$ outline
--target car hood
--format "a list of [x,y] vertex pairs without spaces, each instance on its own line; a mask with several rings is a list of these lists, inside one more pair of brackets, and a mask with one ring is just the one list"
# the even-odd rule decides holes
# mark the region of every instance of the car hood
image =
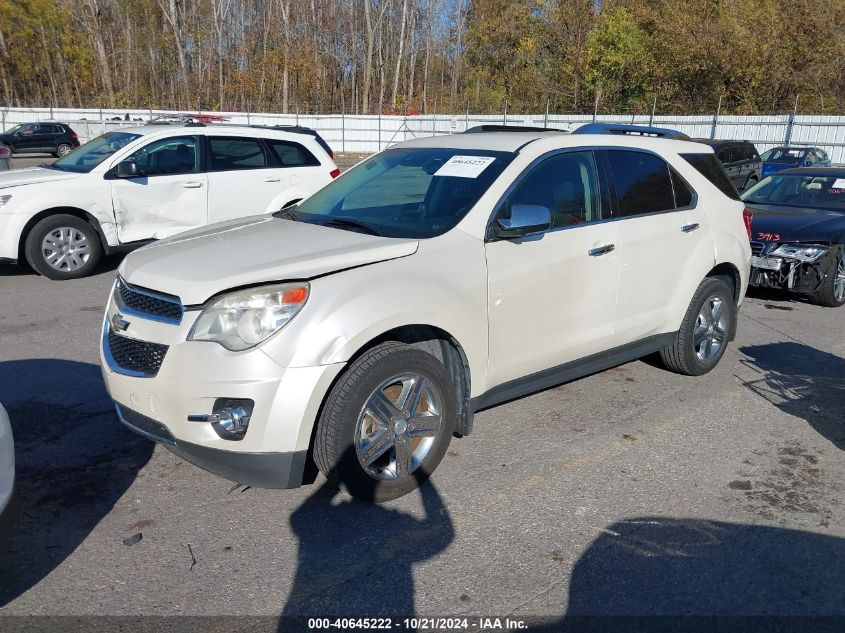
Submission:
[[0,177],[0,189],[30,184],[68,180],[77,178],[82,174],[65,172],[57,170],[39,167],[35,167],[24,169],[16,169],[3,173]]
[[845,213],[815,208],[803,208],[774,205],[746,204],[753,214],[752,227],[752,239],[766,241],[789,242],[804,242],[823,243],[840,241],[845,233]]
[[268,282],[309,279],[332,272],[410,255],[417,251],[418,240],[387,238],[262,215],[222,223],[187,232],[149,245],[129,255],[121,266],[120,273],[131,284],[178,296],[185,305],[201,304],[213,295],[228,289]]

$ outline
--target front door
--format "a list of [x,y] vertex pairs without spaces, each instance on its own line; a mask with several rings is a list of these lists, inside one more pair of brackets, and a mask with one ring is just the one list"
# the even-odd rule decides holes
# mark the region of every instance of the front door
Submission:
[[539,235],[509,240],[501,239],[487,242],[489,343],[488,388],[575,360],[606,349],[611,338],[618,283],[619,263],[615,222],[602,222],[609,216],[609,205],[602,195],[595,155],[590,150],[555,153],[529,168],[500,206],[499,215],[507,218],[513,204],[532,204],[549,207],[552,219],[552,228]]
[[201,155],[198,136],[180,136],[154,140],[123,160],[135,162],[138,166],[141,174],[138,178],[112,179],[112,197],[119,240],[124,243],[148,239],[160,239],[191,229],[203,226],[208,223],[207,175],[201,167]]

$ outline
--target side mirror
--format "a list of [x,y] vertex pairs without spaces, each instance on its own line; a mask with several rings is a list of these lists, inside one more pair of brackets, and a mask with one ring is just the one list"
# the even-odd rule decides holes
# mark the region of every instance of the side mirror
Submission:
[[117,164],[115,172],[115,178],[136,178],[142,175],[141,171],[138,166],[134,161],[123,161]]
[[498,218],[493,228],[494,236],[502,238],[512,238],[525,236],[543,232],[551,227],[551,216],[548,208],[540,205],[522,204],[516,204],[511,207],[511,218]]

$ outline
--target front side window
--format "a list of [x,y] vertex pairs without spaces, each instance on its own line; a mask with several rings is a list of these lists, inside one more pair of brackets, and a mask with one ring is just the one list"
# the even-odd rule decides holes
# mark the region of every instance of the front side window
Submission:
[[67,171],[82,173],[87,173],[129,143],[139,138],[140,135],[126,132],[109,132],[94,139],[78,147],[49,166],[51,168]]
[[136,162],[143,176],[155,176],[194,173],[199,171],[197,144],[197,138],[192,136],[184,136],[182,137],[171,137],[154,141],[141,148],[124,160]]
[[546,159],[532,168],[508,196],[503,212],[507,218],[511,207],[518,204],[540,205],[549,209],[551,216],[551,228],[558,228],[602,219],[602,207],[595,158],[592,151],[580,151],[557,154]]
[[208,137],[209,149],[209,171],[224,171],[254,169],[268,168],[268,159],[261,141],[255,138],[235,137],[215,137]]
[[513,159],[515,154],[508,152],[447,148],[403,148],[388,150],[374,156],[344,174],[294,208],[283,210],[280,215],[298,220],[392,237],[428,238],[443,234],[455,226],[468,212]]
[[621,150],[608,150],[607,154],[614,180],[617,200],[618,216],[626,217],[675,209],[675,204],[672,183],[667,163],[655,155],[642,152]]
[[38,125],[34,124],[26,124],[28,125],[23,125],[16,129],[14,133],[20,136],[30,136],[37,132]]

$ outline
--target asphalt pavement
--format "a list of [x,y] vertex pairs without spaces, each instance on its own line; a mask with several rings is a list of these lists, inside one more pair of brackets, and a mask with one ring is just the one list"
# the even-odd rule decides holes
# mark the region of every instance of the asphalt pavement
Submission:
[[784,294],[757,292],[747,299],[740,312],[738,336],[715,371],[701,378],[681,377],[663,370],[651,359],[637,361],[478,413],[473,435],[454,440],[443,462],[423,491],[381,506],[367,506],[317,484],[285,492],[241,487],[200,470],[119,426],[101,380],[97,351],[103,308],[120,258],[111,257],[90,279],[52,282],[23,268],[0,267],[0,399],[9,411],[15,433],[22,509],[14,532],[0,548],[0,616],[13,615],[392,615],[545,616],[551,629],[580,615],[845,615],[845,427],[845,343],[842,326],[845,309],[826,309]]

